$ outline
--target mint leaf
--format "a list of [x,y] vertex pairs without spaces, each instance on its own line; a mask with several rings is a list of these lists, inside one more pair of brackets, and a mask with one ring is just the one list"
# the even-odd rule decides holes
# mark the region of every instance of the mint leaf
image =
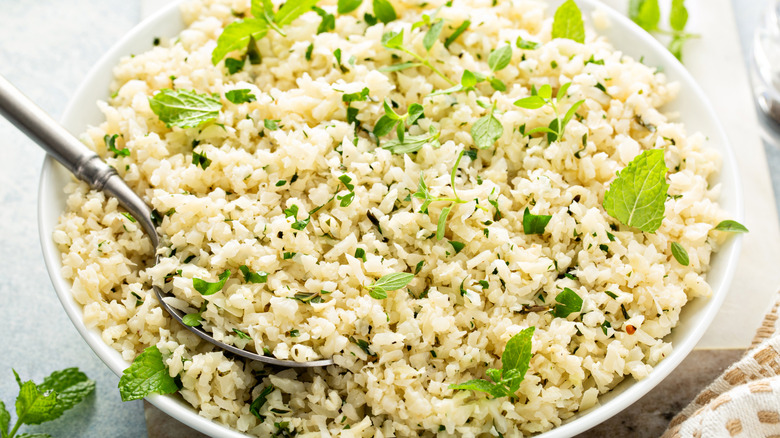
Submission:
[[262,421],[266,418],[260,414],[260,410],[267,400],[267,396],[271,394],[275,389],[274,385],[269,385],[265,387],[260,393],[252,402],[249,409],[252,414]]
[[95,382],[87,377],[86,375],[74,367],[54,372],[44,379],[43,383],[37,386],[42,393],[52,392],[56,393],[56,403],[50,411],[49,416],[50,420],[60,417],[66,410],[70,409],[83,400],[95,390]]
[[524,233],[528,235],[533,234],[543,234],[545,230],[546,225],[548,224],[552,217],[551,215],[532,215],[527,207],[526,208],[523,215],[523,227]]
[[669,185],[666,182],[665,177],[667,170],[664,159],[664,151],[660,149],[646,150],[632,160],[622,171],[618,172],[617,177],[611,184],[604,196],[603,205],[608,214],[626,225],[637,228],[643,231],[653,233],[660,227],[664,217],[665,202]]
[[247,89],[239,89],[235,90],[230,90],[225,93],[227,100],[235,104],[238,104],[252,102],[257,100],[255,95],[251,93],[251,90]]
[[745,226],[738,222],[733,220],[725,220],[722,221],[714,227],[714,230],[729,232],[745,233],[749,231]]
[[581,312],[583,301],[576,292],[568,288],[564,288],[564,290],[555,297],[556,302],[558,302],[553,309],[552,313],[554,317],[564,318],[568,317],[571,313]]
[[223,287],[230,275],[230,271],[226,269],[219,277],[219,281],[215,282],[207,282],[201,279],[197,278],[192,278],[193,286],[201,295],[206,296],[212,295],[220,291]]
[[397,139],[388,141],[383,144],[381,148],[389,150],[394,154],[402,154],[415,152],[422,148],[426,144],[430,143],[437,147],[439,146],[438,141],[439,133],[435,131],[427,135],[407,136],[402,141]]
[[469,20],[465,20],[465,21],[461,23],[451,35],[447,37],[444,43],[444,47],[448,49],[451,44],[466,30],[467,30],[471,23]]
[[629,7],[629,17],[641,27],[647,31],[651,31],[656,30],[660,19],[660,10],[658,0],[630,0]]
[[508,66],[511,60],[512,56],[512,48],[509,44],[494,50],[489,54],[488,61],[488,65],[491,71],[494,72],[500,71]]
[[687,24],[688,18],[688,13],[687,9],[684,4],[684,0],[672,0],[669,18],[670,25],[675,31],[682,32]]
[[397,15],[395,10],[391,3],[387,0],[373,0],[373,6],[374,14],[378,20],[386,24],[393,21],[397,19]]
[[522,37],[518,37],[517,41],[516,42],[516,46],[521,49],[528,50],[536,50],[540,45],[540,43],[527,40],[523,39]]
[[147,348],[139,355],[135,358],[133,362],[128,368],[124,370],[119,382],[120,397],[124,401],[129,401],[143,398],[153,393],[162,394],[167,394],[176,392],[179,388],[173,378],[169,375],[167,367],[164,363],[162,355],[156,345]]
[[514,102],[514,105],[522,108],[529,109],[536,109],[540,108],[546,104],[545,100],[541,96],[535,95],[537,96],[531,96],[520,99]]
[[212,65],[216,65],[230,52],[248,47],[251,39],[258,40],[265,36],[268,31],[268,26],[267,22],[259,18],[247,18],[243,20],[238,20],[226,26],[218,38],[217,45],[212,52]]
[[245,281],[249,283],[253,283],[257,284],[262,283],[267,283],[267,278],[269,274],[263,271],[256,272],[252,272],[246,265],[242,265],[238,268],[244,276]]
[[337,10],[339,14],[346,14],[351,12],[357,9],[361,4],[363,0],[338,0]]
[[17,417],[17,424],[29,424],[27,425],[39,424],[51,420],[50,412],[56,404],[56,393],[45,394],[31,381],[21,382],[17,373],[14,371],[20,389],[16,401],[15,405]]
[[505,389],[502,386],[495,384],[483,379],[475,379],[462,383],[449,385],[449,389],[454,389],[478,391],[485,392],[496,398],[509,395]]
[[423,44],[426,50],[429,52],[438,39],[443,28],[444,22],[441,18],[435,22],[435,23],[431,25],[429,29],[425,34],[423,40]]
[[503,127],[500,121],[493,116],[492,109],[489,114],[482,117],[475,122],[471,129],[471,135],[475,145],[481,149],[486,149],[492,147],[495,143],[503,134]]
[[273,19],[276,24],[281,27],[292,23],[296,19],[304,13],[310,11],[316,4],[319,0],[287,0],[281,7],[275,15]]
[[323,19],[317,29],[317,34],[333,31],[335,28],[335,16],[320,8],[313,5],[312,9]]
[[216,119],[222,106],[219,100],[207,95],[199,94],[193,91],[163,89],[153,97],[149,99],[150,108],[167,127],[174,126],[184,128],[197,127],[206,122]]
[[10,424],[11,419],[10,414],[6,408],[4,403],[0,400],[0,436],[5,437],[7,434]]
[[560,6],[559,6],[554,15],[552,31],[552,38],[565,38],[573,40],[580,43],[584,43],[585,37],[584,25],[581,12],[573,0],[568,0]]
[[202,325],[202,313],[200,312],[193,313],[187,314],[182,317],[182,322],[186,325],[190,327],[196,327]]
[[436,236],[437,240],[441,240],[444,236],[446,228],[446,222],[452,208],[452,205],[442,208],[441,212],[438,219]]
[[400,289],[404,287],[414,279],[414,274],[408,273],[391,273],[380,278],[373,284],[367,287],[371,296],[376,299],[385,299],[387,296],[386,292]]
[[530,366],[530,360],[532,356],[532,339],[535,329],[533,326],[525,329],[512,337],[508,342],[502,355],[502,374],[505,380],[512,370],[516,371],[515,379],[522,380]]
[[679,263],[684,266],[689,266],[689,256],[687,252],[683,246],[676,242],[672,242],[671,247],[672,254],[677,261]]
[[368,98],[370,90],[365,86],[361,91],[353,93],[346,93],[342,95],[342,102],[349,103],[357,101],[366,101]]

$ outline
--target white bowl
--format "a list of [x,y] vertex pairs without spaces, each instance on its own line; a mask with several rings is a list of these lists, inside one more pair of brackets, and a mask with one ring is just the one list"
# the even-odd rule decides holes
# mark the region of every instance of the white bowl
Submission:
[[[615,48],[636,59],[644,56],[644,64],[662,67],[670,80],[680,82],[680,93],[675,102],[663,109],[678,112],[689,133],[700,131],[709,138],[708,145],[723,155],[723,168],[718,180],[722,185],[721,206],[734,220],[742,221],[743,212],[741,186],[734,156],[725,134],[703,92],[683,66],[655,39],[621,14],[593,0],[577,0],[586,18],[596,9],[601,10],[611,23],[609,27],[597,31],[609,39]],[[624,409],[648,392],[670,373],[694,347],[716,315],[728,291],[740,253],[741,239],[734,235],[721,250],[713,256],[708,280],[714,292],[712,298],[695,300],[686,305],[681,314],[680,323],[667,338],[674,346],[673,352],[653,369],[648,377],[640,381],[628,379],[600,398],[600,405],[579,413],[558,427],[539,436],[547,438],[571,436],[597,425]],[[113,69],[122,56],[151,49],[154,37],[173,37],[185,28],[176,4],[172,4],[140,24],[114,46],[95,66],[78,89],[65,112],[61,123],[71,132],[79,134],[90,125],[96,125],[104,120],[95,103],[107,99]],[[43,165],[39,191],[39,229],[45,261],[56,292],[73,324],[98,356],[118,375],[129,365],[118,352],[104,343],[99,332],[84,325],[81,308],[74,300],[70,292],[71,284],[61,277],[61,256],[51,237],[60,215],[65,209],[64,187],[71,179],[70,174],[50,158]],[[190,427],[214,437],[239,438],[244,435],[200,416],[177,395],[165,396],[151,396],[146,399],[166,413]],[[549,7],[551,12],[562,1],[554,1]]]

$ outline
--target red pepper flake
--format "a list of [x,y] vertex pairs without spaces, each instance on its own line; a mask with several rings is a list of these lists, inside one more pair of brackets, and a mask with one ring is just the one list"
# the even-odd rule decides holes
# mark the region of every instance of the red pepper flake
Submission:
[[630,335],[632,335],[636,332],[636,328],[632,325],[626,325],[625,330],[626,333]]

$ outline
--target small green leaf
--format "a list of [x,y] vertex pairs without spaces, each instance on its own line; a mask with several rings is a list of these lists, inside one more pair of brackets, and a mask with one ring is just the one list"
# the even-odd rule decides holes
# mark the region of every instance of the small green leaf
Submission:
[[455,241],[449,241],[455,252],[455,254],[458,254],[465,246],[465,244],[461,242]]
[[368,98],[370,90],[365,86],[360,92],[350,93],[346,93],[342,95],[342,102],[349,103],[357,101],[366,101]]
[[391,140],[382,145],[382,148],[389,150],[394,154],[399,154],[412,153],[418,151],[425,145],[429,143],[436,144],[438,148],[438,139],[439,133],[435,132],[429,135],[409,136],[405,137],[404,141],[395,140]]
[[228,70],[228,73],[231,75],[235,74],[242,70],[245,64],[245,59],[227,58],[225,61],[225,66]]
[[238,328],[233,328],[232,330],[240,339],[247,340],[252,340],[251,336],[241,330],[237,329]]
[[56,400],[57,394],[52,392],[47,394],[43,392],[31,381],[27,381],[22,383],[15,371],[14,372],[19,388],[19,393],[17,397],[15,405],[18,424],[38,424],[54,419],[49,415],[56,405]]
[[230,271],[226,269],[219,277],[219,281],[215,282],[207,282],[201,279],[197,278],[192,278],[193,286],[201,295],[206,296],[212,295],[220,291],[223,287],[230,275]]
[[603,206],[609,215],[617,219],[623,224],[634,227],[643,231],[653,233],[659,228],[663,220],[668,187],[665,178],[667,170],[664,159],[664,151],[660,149],[646,150],[632,160],[623,170],[619,172],[617,177],[611,184],[604,196]]
[[186,325],[190,327],[199,327],[202,323],[202,315],[200,311],[195,313],[191,313],[187,314],[182,317],[182,322]]
[[555,305],[552,312],[553,316],[560,318],[565,318],[573,313],[580,312],[582,309],[583,301],[576,292],[568,288],[564,288],[564,291],[558,294],[555,299],[558,304]]
[[338,0],[337,10],[339,14],[346,14],[351,12],[357,9],[361,4],[363,0]]
[[467,30],[471,23],[469,20],[465,20],[465,21],[461,23],[455,31],[448,37],[446,39],[444,43],[444,47],[448,49],[451,44],[466,30]]
[[141,354],[137,356],[133,362],[128,368],[124,370],[119,382],[120,397],[124,401],[129,401],[143,398],[153,393],[162,394],[167,394],[176,392],[179,388],[174,380],[169,374],[161,353],[157,347],[154,345],[145,349]]
[[235,104],[246,103],[256,101],[256,96],[248,89],[238,89],[236,90],[231,90],[225,93],[227,100]]
[[274,17],[274,22],[278,24],[281,27],[292,23],[297,18],[304,13],[312,9],[318,0],[287,0],[281,7]]
[[520,99],[514,102],[514,105],[522,108],[529,109],[536,109],[540,108],[546,104],[544,99],[537,95],[538,96],[531,96]]
[[532,356],[532,338],[536,327],[531,326],[514,335],[508,342],[502,355],[502,372],[505,378],[511,370],[515,370],[517,378],[522,380],[530,367],[530,360]]
[[524,233],[528,235],[535,234],[543,234],[545,230],[546,225],[548,224],[552,217],[551,215],[532,215],[527,207],[526,208],[523,215],[523,227]]
[[384,289],[378,288],[369,288],[369,295],[373,298],[378,300],[382,300],[387,298],[387,293]]
[[526,40],[519,36],[516,42],[516,46],[521,49],[528,50],[537,50],[540,45],[540,43],[535,42]]
[[116,140],[119,136],[116,134],[110,136],[106,134],[104,137],[104,141],[109,152],[113,152],[115,157],[122,156],[130,156],[130,150],[126,147],[120,150],[116,148]]
[[658,0],[630,0],[629,7],[629,17],[641,27],[647,31],[652,31],[657,29],[660,18],[660,10]]
[[421,104],[417,103],[412,103],[409,107],[407,111],[407,117],[406,124],[410,126],[416,123],[418,119],[424,116],[424,108]]
[[441,18],[434,23],[430,26],[429,30],[425,34],[423,40],[423,45],[427,51],[429,52],[438,39],[443,28],[444,22]]
[[404,287],[414,279],[414,274],[408,273],[392,273],[384,276],[377,280],[374,284],[369,287],[374,288],[380,288],[386,291],[393,291]]
[[687,23],[688,19],[688,13],[687,9],[684,4],[684,0],[672,0],[671,4],[671,8],[669,18],[670,25],[672,29],[682,33]]
[[254,272],[250,270],[248,266],[242,265],[238,268],[243,275],[246,282],[256,284],[266,283],[267,281],[268,273],[263,271]]
[[750,232],[745,226],[738,222],[733,220],[723,220],[713,228],[714,230],[728,232],[745,233]]
[[404,62],[402,63],[394,64],[387,66],[380,67],[377,71],[384,72],[393,72],[421,66],[422,64],[414,62]]
[[585,37],[585,31],[581,11],[573,0],[567,0],[555,11],[552,32],[552,38],[565,38],[573,40],[580,43],[584,43]]
[[503,127],[500,121],[494,117],[491,110],[491,113],[478,119],[471,128],[471,135],[475,145],[481,149],[486,149],[492,147],[495,143],[503,134]]
[[266,35],[268,31],[268,25],[265,20],[257,18],[249,18],[242,20],[238,20],[228,25],[219,36],[217,41],[217,45],[212,52],[212,61],[213,65],[217,65],[227,54],[235,50],[243,49],[248,47],[251,39],[256,40],[260,39]]
[[335,16],[320,8],[315,6],[311,7],[322,19],[319,26],[318,25],[317,34],[333,31],[335,28]]
[[271,130],[271,131],[278,130],[279,128],[278,123],[281,120],[277,120],[265,119],[263,123],[265,128]]
[[687,252],[683,246],[676,242],[672,242],[671,247],[672,254],[679,264],[685,266],[689,266],[689,256]]
[[442,209],[438,221],[436,235],[437,240],[443,239],[446,229],[446,222],[452,208],[452,206],[447,206]]
[[167,127],[175,126],[182,128],[198,127],[202,124],[216,119],[222,106],[219,100],[207,95],[199,94],[193,91],[163,89],[153,97],[149,99],[150,108]]
[[503,387],[495,384],[483,379],[475,379],[462,383],[449,385],[449,389],[469,390],[485,392],[496,398],[509,395]]
[[391,22],[397,19],[397,15],[395,10],[392,4],[387,0],[373,0],[373,6],[374,14],[378,20],[386,24]]
[[0,400],[0,435],[4,438],[6,437],[10,424],[11,417],[10,414],[6,408],[4,403]]
[[494,50],[489,54],[488,61],[488,65],[491,71],[494,72],[500,71],[508,66],[511,60],[512,56],[512,48],[509,44],[502,47]]
[[381,42],[383,46],[389,49],[400,49],[403,45],[404,30],[402,29],[401,31],[397,32],[392,31],[384,33],[381,39]]
[[82,372],[77,368],[69,368],[54,372],[45,378],[43,382],[37,387],[41,392],[46,393],[52,391],[56,393],[56,404],[49,413],[49,418],[52,419],[58,418],[65,411],[70,409],[82,401],[95,390],[95,381],[91,380]]
[[249,409],[252,414],[262,421],[266,418],[259,413],[259,412],[263,405],[266,403],[268,395],[270,395],[275,389],[274,385],[265,386],[258,396],[254,399],[250,405]]

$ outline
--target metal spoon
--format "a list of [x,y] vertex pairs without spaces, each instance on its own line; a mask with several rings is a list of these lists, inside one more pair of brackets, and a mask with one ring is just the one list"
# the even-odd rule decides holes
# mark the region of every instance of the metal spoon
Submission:
[[[94,189],[105,193],[117,199],[120,205],[136,219],[152,242],[153,246],[157,248],[160,240],[151,216],[152,212],[148,205],[120,178],[115,169],[106,164],[96,153],[88,148],[24,95],[0,75],[0,114],[8,120],[35,142],[79,179],[87,183]],[[245,358],[277,366],[302,368],[327,366],[335,364],[332,359],[324,359],[313,361],[299,362],[264,356],[229,345],[214,339],[211,334],[198,327],[192,327],[183,323],[183,312],[168,305],[163,298],[167,296],[159,287],[153,286],[158,300],[164,309],[178,322],[204,340],[220,348]]]

